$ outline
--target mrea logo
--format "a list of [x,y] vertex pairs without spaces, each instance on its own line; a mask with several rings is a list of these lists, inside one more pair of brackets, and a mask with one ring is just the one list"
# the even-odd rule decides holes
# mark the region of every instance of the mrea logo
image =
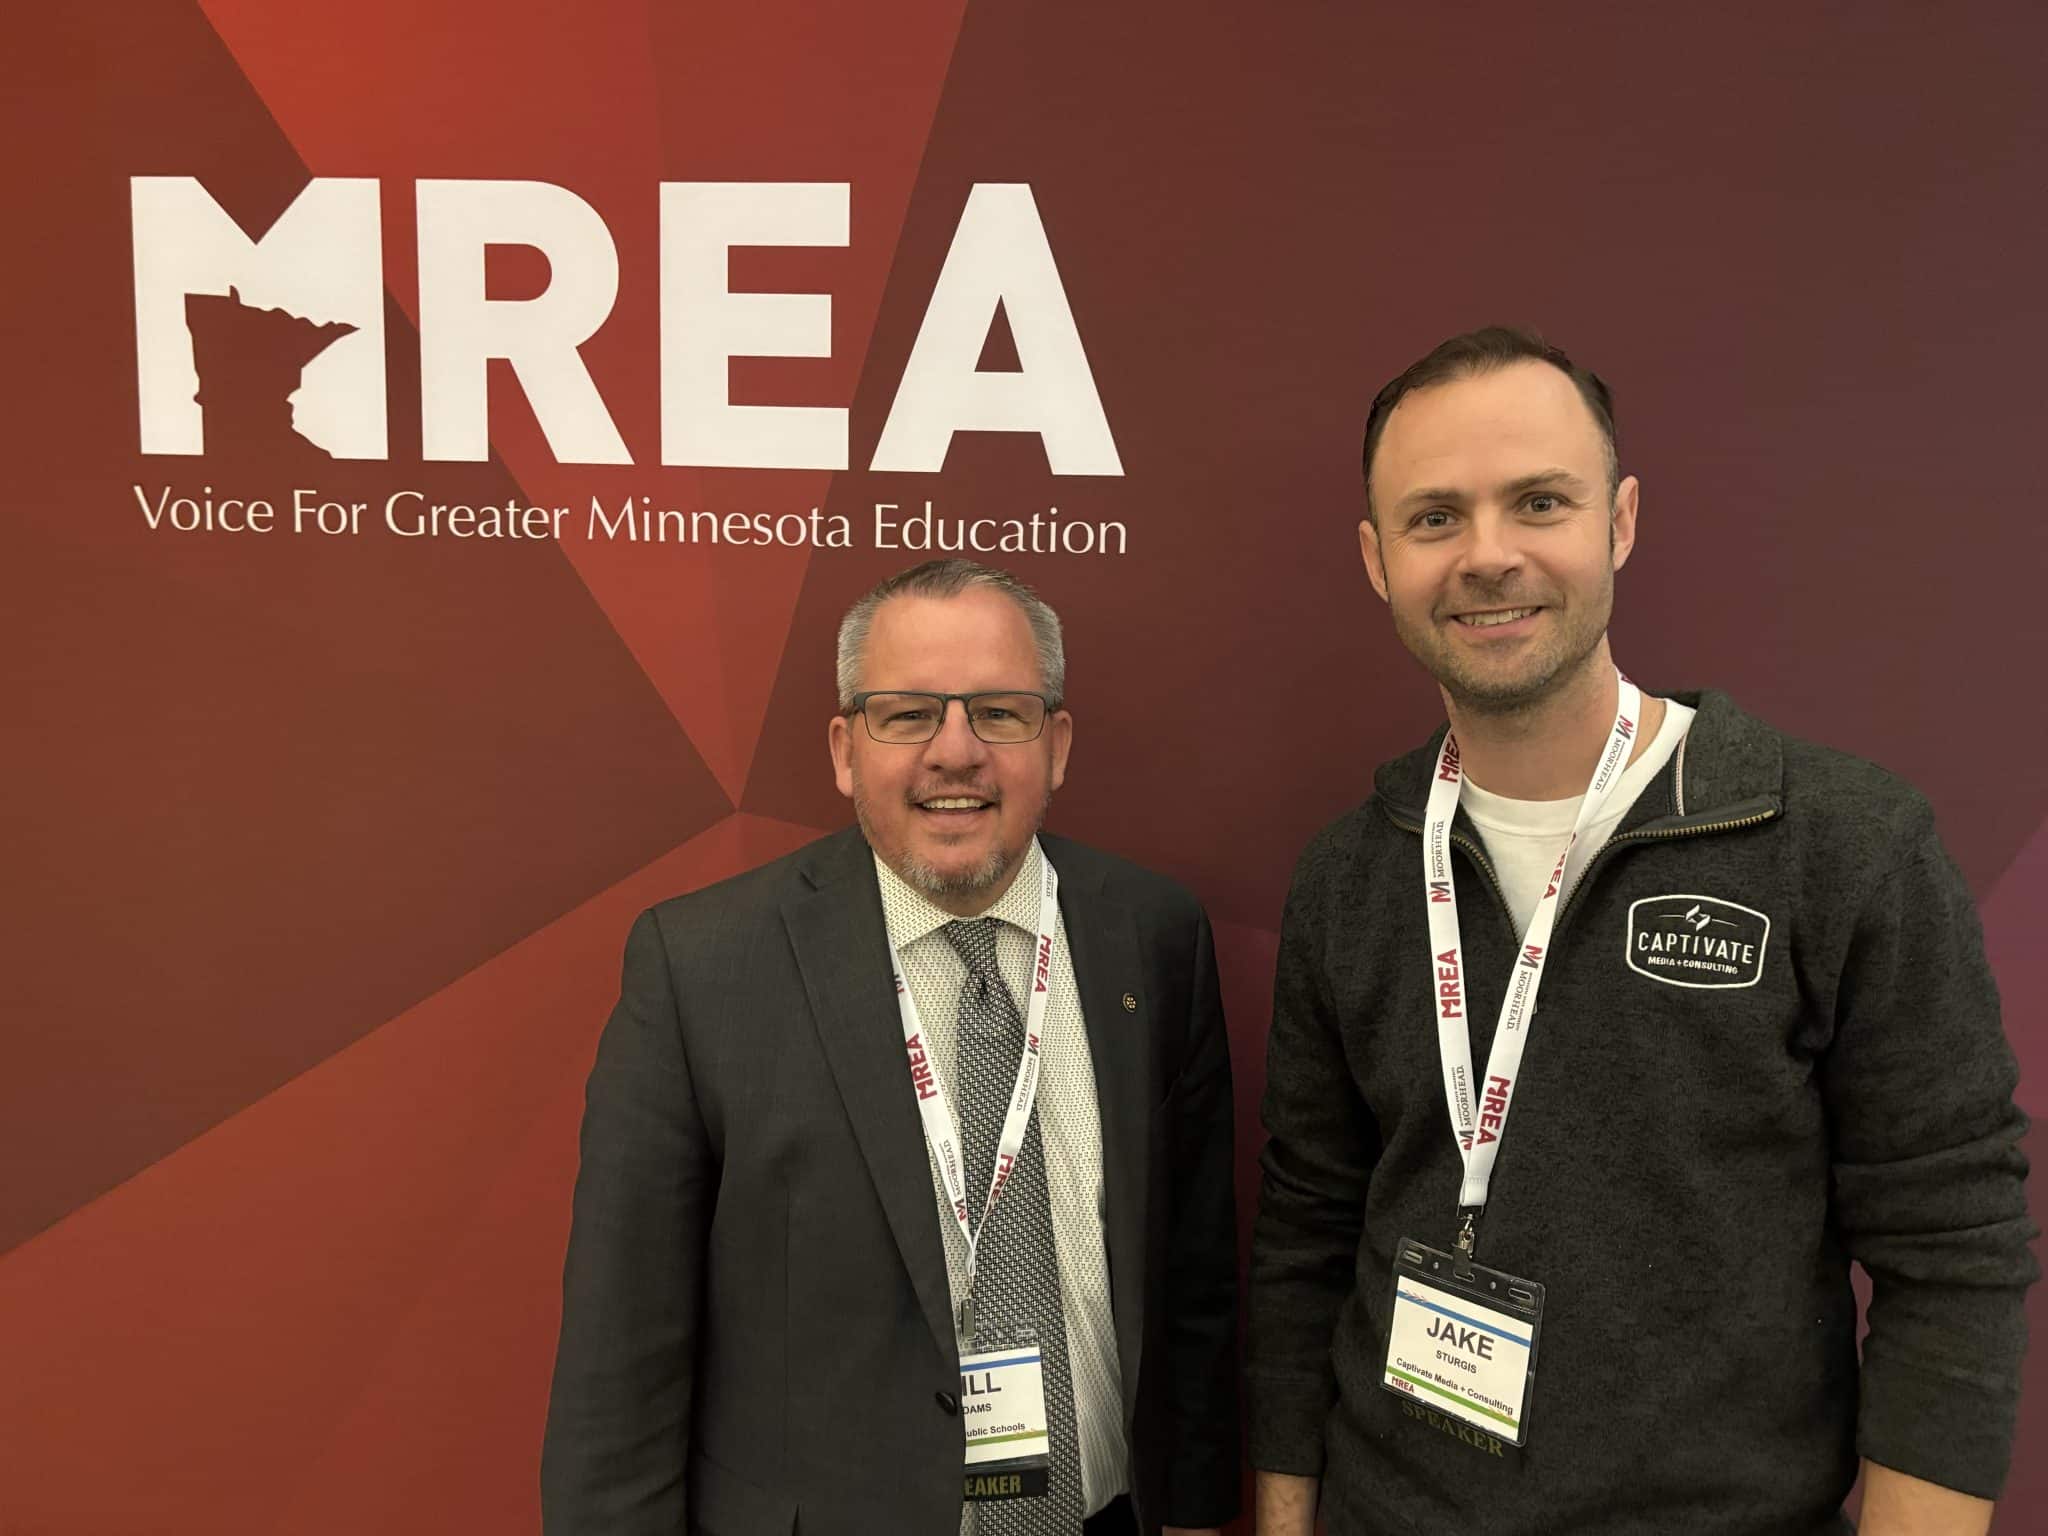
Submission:
[[1014,1154],[1005,1153],[1000,1156],[994,1181],[991,1188],[990,1201],[992,1205],[1003,1190],[1014,1168]]
[[1493,1075],[1488,1078],[1482,1099],[1478,1143],[1483,1144],[1498,1140],[1504,1123],[1511,1087],[1511,1079],[1500,1075]]
[[[505,363],[557,463],[625,465],[636,461],[580,350],[611,318],[625,272],[658,293],[659,326],[640,341],[659,376],[657,411],[661,465],[842,471],[854,464],[849,406],[736,403],[729,384],[734,357],[829,358],[834,338],[832,294],[733,291],[727,274],[734,247],[846,247],[853,238],[852,185],[842,182],[661,182],[656,249],[620,247],[599,211],[568,188],[536,180],[420,179],[413,185],[421,440],[425,460],[482,462],[491,456],[491,365]],[[236,357],[262,356],[261,402],[303,436],[336,459],[388,459],[384,188],[373,178],[317,178],[254,240],[193,176],[130,177],[139,443],[144,454],[197,455],[235,446],[238,419],[223,418],[224,386],[199,376],[224,335]],[[939,473],[958,431],[1036,433],[1053,475],[1122,476],[1123,468],[1030,185],[1020,183],[972,184],[867,466],[875,472]],[[487,252],[508,245],[539,251],[550,277],[533,298],[492,298],[486,282]],[[982,372],[978,361],[999,312],[1008,324],[1020,367]]]
[[1625,959],[1632,970],[1668,985],[1704,989],[1753,987],[1760,979],[1771,923],[1765,913],[1721,899],[1697,894],[1671,894],[1638,900],[1629,908],[1625,938]]
[[937,1097],[938,1090],[931,1065],[920,1034],[913,1034],[906,1039],[906,1047],[914,1086],[918,1099],[925,1100]]

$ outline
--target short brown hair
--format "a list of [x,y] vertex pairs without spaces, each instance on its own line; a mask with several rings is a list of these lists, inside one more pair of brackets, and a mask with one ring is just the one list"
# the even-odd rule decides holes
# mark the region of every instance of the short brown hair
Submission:
[[1398,404],[1412,392],[1498,369],[1520,361],[1538,361],[1556,368],[1570,378],[1595,419],[1606,448],[1610,499],[1619,486],[1618,444],[1612,391],[1598,375],[1574,363],[1568,355],[1532,331],[1508,326],[1489,326],[1447,339],[1378,391],[1367,416],[1362,453],[1368,515],[1372,515],[1370,475],[1372,463],[1387,421]]

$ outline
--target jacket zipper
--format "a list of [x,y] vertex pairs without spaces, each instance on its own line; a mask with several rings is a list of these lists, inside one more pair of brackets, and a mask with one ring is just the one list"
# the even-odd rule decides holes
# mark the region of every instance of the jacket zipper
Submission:
[[[1670,839],[1739,829],[1769,821],[1781,813],[1778,807],[1772,805],[1751,814],[1722,821],[1674,827],[1641,828],[1611,837],[1581,871],[1559,912],[1556,931],[1561,930],[1563,922],[1599,862],[1616,846],[1627,843]],[[1502,914],[1513,929],[1514,919],[1497,876],[1483,851],[1467,837],[1454,831],[1450,835],[1449,841],[1461,848],[1487,877]],[[1388,810],[1388,816],[1395,826],[1410,833],[1421,834],[1421,825],[1403,820]]]
[[[1467,855],[1487,877],[1502,915],[1513,929],[1514,923],[1513,916],[1496,873],[1481,848],[1462,834],[1452,831],[1448,841],[1465,851]],[[1412,824],[1402,820],[1389,809],[1387,813],[1390,821],[1402,830],[1420,835],[1422,830],[1420,823]]]
[[1718,822],[1663,828],[1642,828],[1612,837],[1597,851],[1580,872],[1559,913],[1555,932],[1561,930],[1565,919],[1600,861],[1616,846],[1624,843],[1671,839],[1738,829],[1759,824],[1774,818],[1781,813],[1777,807],[1769,807],[1749,815]]

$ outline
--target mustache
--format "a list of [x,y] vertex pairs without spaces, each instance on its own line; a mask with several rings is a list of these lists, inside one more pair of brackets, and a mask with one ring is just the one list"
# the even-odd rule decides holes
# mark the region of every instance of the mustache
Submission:
[[905,802],[913,806],[930,799],[948,797],[977,798],[998,805],[1002,799],[1002,792],[994,785],[983,785],[971,779],[958,780],[930,780],[906,791]]
[[1554,606],[1550,596],[1522,589],[1517,585],[1502,585],[1468,580],[1438,608],[1440,612],[1452,613],[1491,608],[1541,607]]

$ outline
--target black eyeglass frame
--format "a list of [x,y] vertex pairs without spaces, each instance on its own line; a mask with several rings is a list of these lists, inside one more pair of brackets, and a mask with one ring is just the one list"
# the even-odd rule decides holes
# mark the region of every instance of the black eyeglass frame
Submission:
[[[986,745],[1022,745],[1041,738],[1046,723],[1061,706],[1046,694],[1024,689],[983,690],[973,693],[941,693],[902,689],[880,689],[856,693],[843,713],[845,717],[861,716],[867,735],[879,745],[922,745],[936,738],[944,728],[946,715],[952,702],[959,701],[971,732]],[[935,700],[939,702],[933,730],[929,736],[907,741],[888,741],[876,736],[865,712],[867,702],[874,697],[903,697]],[[1036,698],[1044,708],[1037,730],[1030,737],[992,741],[982,735],[976,727],[971,705],[974,699],[990,697]]]

